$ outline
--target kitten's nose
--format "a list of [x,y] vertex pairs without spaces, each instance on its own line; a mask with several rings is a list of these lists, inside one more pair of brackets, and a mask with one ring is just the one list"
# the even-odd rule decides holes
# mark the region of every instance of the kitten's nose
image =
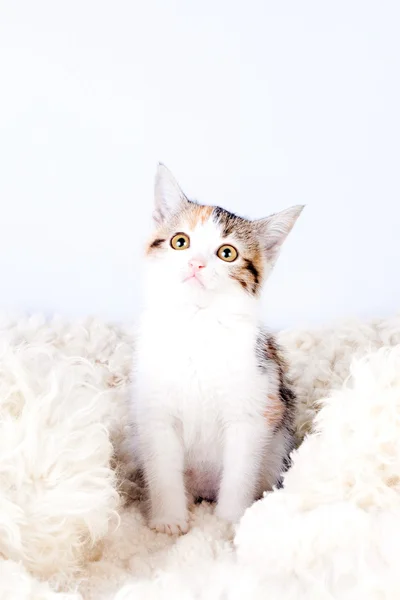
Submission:
[[194,259],[189,261],[189,265],[193,272],[196,272],[205,267],[205,265],[204,261],[196,259]]

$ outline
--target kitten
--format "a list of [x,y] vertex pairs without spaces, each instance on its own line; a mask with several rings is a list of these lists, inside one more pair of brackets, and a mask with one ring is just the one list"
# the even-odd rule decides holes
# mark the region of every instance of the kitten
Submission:
[[150,527],[171,534],[188,532],[188,504],[195,498],[217,500],[216,514],[227,521],[237,522],[248,507],[267,490],[279,484],[293,446],[294,395],[285,382],[285,366],[274,340],[263,328],[259,319],[259,299],[262,286],[277,258],[281,245],[293,226],[303,207],[296,206],[264,219],[252,221],[237,216],[219,207],[201,205],[187,198],[164,165],[159,165],[155,187],[155,231],[146,251],[145,308],[141,316],[135,352],[134,399],[135,447],[149,492],[150,508]]

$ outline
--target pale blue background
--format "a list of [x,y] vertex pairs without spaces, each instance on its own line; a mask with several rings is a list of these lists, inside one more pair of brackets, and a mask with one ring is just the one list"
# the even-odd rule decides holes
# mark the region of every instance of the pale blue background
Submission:
[[256,218],[299,202],[308,205],[287,243],[265,295],[265,318],[273,327],[324,321],[339,316],[390,314],[399,308],[400,146],[400,53],[399,30],[400,14],[399,1],[335,0],[162,1],[4,0],[0,2],[0,309],[58,312],[70,316],[93,314],[124,321],[137,313],[141,245],[148,228],[155,164],[160,159],[168,165],[188,193],[207,203],[214,202]]

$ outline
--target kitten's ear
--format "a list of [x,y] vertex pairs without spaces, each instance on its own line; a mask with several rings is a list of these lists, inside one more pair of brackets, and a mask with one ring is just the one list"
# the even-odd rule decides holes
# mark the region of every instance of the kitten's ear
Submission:
[[293,227],[297,219],[304,208],[304,205],[297,205],[258,221],[257,222],[260,233],[263,237],[267,259],[273,263],[277,258],[283,243]]
[[158,166],[155,179],[155,203],[153,215],[155,222],[159,225],[163,223],[167,217],[178,210],[181,204],[188,202],[187,198],[170,172],[161,162]]

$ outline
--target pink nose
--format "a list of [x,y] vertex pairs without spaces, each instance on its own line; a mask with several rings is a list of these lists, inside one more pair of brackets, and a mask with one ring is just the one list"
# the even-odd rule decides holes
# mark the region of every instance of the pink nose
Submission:
[[189,265],[193,272],[196,272],[205,267],[205,265],[203,261],[199,260],[191,260],[190,262],[189,260]]

